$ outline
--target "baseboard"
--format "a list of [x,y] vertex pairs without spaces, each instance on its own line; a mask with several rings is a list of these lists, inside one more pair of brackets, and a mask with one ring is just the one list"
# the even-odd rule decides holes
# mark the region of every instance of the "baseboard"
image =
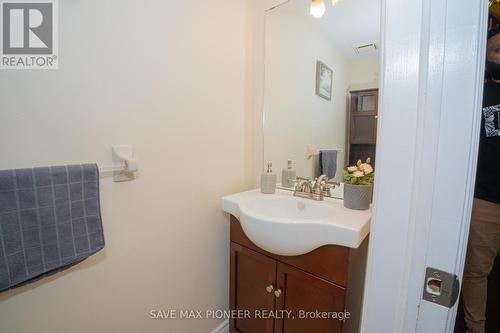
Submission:
[[226,319],[218,326],[212,331],[210,332],[213,333],[229,333],[229,321],[230,320]]

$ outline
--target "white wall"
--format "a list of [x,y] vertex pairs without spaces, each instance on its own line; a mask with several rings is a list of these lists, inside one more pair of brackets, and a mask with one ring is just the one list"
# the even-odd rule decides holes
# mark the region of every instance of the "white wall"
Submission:
[[[305,159],[306,148],[308,144],[319,149],[345,148],[346,126],[346,93],[349,81],[348,66],[346,58],[336,49],[329,36],[319,23],[297,1],[293,0],[270,11],[266,15],[265,47],[264,146],[264,159],[273,161],[275,170],[280,177],[282,167],[286,167],[287,159],[293,159],[299,176],[312,176],[312,162]],[[316,60],[321,60],[334,71],[332,100],[328,101],[315,94]],[[344,155],[339,153],[338,163],[339,169],[344,165]]]
[[371,58],[369,59],[362,59],[350,60],[348,65],[349,67],[349,90],[356,90],[378,88],[379,74],[379,58]]
[[97,161],[102,166],[110,163],[110,145],[122,143],[134,144],[141,171],[136,181],[118,184],[107,178],[101,182],[102,211],[106,242],[105,250],[71,269],[24,287],[0,294],[0,331],[21,333],[88,332],[208,332],[218,324],[214,321],[155,321],[147,318],[150,309],[228,308],[228,224],[220,209],[219,196],[247,188],[245,175],[249,173],[252,135],[246,126],[245,94],[246,0],[180,1],[149,1],[87,0],[83,1],[60,1],[60,69],[56,71],[4,71],[0,73],[0,169]]

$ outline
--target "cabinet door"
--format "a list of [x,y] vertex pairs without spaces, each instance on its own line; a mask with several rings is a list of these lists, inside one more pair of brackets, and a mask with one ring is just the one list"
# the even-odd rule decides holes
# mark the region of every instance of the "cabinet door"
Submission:
[[371,115],[357,115],[352,117],[351,124],[351,131],[350,140],[351,144],[375,144],[377,135],[377,116]]
[[351,92],[350,128],[350,144],[375,144],[376,142],[377,119],[378,115],[378,90],[367,90],[365,91]]
[[378,107],[378,90],[364,90],[366,91],[351,92],[351,109],[354,114],[364,114],[362,113],[376,114]]
[[[275,328],[275,333],[340,333],[342,330],[342,322],[334,317],[334,313],[340,313],[344,311],[345,301],[345,289],[322,279],[305,272],[284,264],[278,263],[277,280],[277,286],[282,292],[281,296],[277,298],[276,310],[292,311],[289,319],[285,314],[283,319],[276,319]],[[322,315],[331,316],[326,319],[317,318],[317,311]],[[314,318],[303,319],[306,313]]]
[[255,311],[258,310],[274,311],[275,307],[275,297],[273,292],[265,289],[269,286],[275,287],[276,275],[276,261],[258,253],[234,243],[231,243],[230,266],[230,306],[231,310],[248,310],[250,314],[251,318],[238,319],[232,319],[230,323],[230,328],[232,333],[242,332],[243,333],[272,333],[274,330],[274,319],[262,319],[254,317]]

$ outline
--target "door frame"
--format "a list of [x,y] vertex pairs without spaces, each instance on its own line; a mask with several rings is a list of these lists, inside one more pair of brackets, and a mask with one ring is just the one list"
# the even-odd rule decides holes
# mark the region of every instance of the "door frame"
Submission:
[[[361,333],[452,332],[457,306],[449,309],[421,300],[425,267],[432,266],[462,276],[472,203],[479,134],[481,108],[486,28],[487,0],[418,0],[412,1],[382,0],[381,25],[379,104],[377,151],[377,168],[371,229],[361,328]],[[263,132],[265,11],[289,0],[249,0],[248,63],[247,108],[247,131],[255,135],[245,148],[251,151],[253,168],[245,173],[251,180],[249,186],[257,186],[263,163]],[[460,138],[455,145],[445,141]]]
[[472,205],[480,128],[487,18],[487,0],[475,1],[418,0],[410,2],[395,0],[384,0],[382,8],[381,80],[377,150],[377,169],[366,283],[365,287],[361,333],[380,332],[390,333],[413,332],[453,332],[458,301],[451,309],[422,300],[426,266],[432,267],[456,274],[461,280],[465,258]]

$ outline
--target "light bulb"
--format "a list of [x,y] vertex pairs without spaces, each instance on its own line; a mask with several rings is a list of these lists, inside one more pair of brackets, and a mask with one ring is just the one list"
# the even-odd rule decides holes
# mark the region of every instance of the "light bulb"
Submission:
[[326,9],[325,7],[324,0],[311,0],[310,11],[310,13],[313,17],[318,18],[322,17],[324,14]]

